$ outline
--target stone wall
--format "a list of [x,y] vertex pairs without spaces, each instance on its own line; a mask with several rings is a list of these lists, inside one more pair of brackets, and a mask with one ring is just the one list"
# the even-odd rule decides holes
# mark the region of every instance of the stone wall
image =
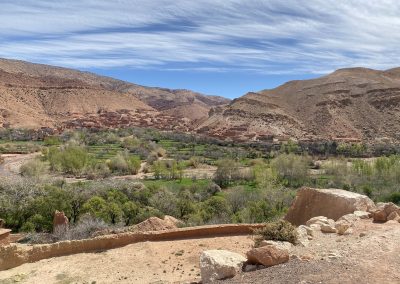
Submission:
[[102,236],[91,239],[57,242],[59,243],[40,245],[28,245],[14,244],[7,246],[0,247],[0,271],[12,268],[21,265],[25,263],[34,262],[44,259],[73,254],[99,251],[121,247],[133,243],[148,241],[162,241],[178,239],[183,239],[207,237],[230,235],[236,235],[251,234],[254,229],[261,228],[263,224],[229,224],[227,225],[219,225],[194,227],[177,229],[165,231],[138,233],[126,233]]

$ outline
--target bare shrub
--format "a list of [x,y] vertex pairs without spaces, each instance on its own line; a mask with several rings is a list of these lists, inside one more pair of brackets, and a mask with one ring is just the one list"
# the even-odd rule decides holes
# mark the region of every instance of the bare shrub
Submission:
[[61,228],[53,233],[58,240],[77,240],[90,238],[97,232],[109,229],[112,227],[106,223],[102,220],[98,218],[93,217],[89,215],[84,215],[80,220],[75,226],[67,228]]

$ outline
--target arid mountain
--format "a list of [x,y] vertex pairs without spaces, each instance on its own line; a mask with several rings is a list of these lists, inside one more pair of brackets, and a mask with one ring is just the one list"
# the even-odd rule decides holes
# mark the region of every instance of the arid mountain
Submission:
[[292,81],[271,90],[249,93],[242,97],[234,100],[225,107],[217,107],[212,110],[209,119],[200,125],[197,131],[208,133],[215,136],[246,140],[257,139],[268,139],[277,138],[283,140],[290,138],[308,140],[331,139],[355,141],[359,140],[370,141],[382,140],[387,141],[400,141],[400,68],[384,71],[379,71],[362,68],[340,69],[329,75],[317,79],[301,81]]
[[46,126],[54,127],[97,126],[113,126],[130,125],[166,127],[166,128],[186,130],[194,125],[194,121],[205,120],[211,107],[225,104],[230,101],[221,97],[207,96],[185,90],[174,90],[146,87],[86,72],[81,72],[75,70],[14,60],[0,59],[0,126],[23,127],[34,128]]

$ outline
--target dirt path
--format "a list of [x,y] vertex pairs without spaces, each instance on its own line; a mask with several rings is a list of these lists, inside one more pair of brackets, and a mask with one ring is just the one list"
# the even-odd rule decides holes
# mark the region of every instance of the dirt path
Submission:
[[38,153],[22,154],[3,154],[2,156],[4,159],[4,163],[0,165],[0,177],[3,176],[11,177],[12,176],[19,176],[20,170],[21,165],[35,158],[40,155],[39,151]]
[[[244,254],[252,246],[253,242],[251,236],[232,236],[224,237],[203,238],[171,241],[137,243],[125,247],[97,253],[85,253],[43,260],[35,263],[26,264],[0,273],[0,284],[19,282],[24,283],[95,283],[171,283],[185,283],[200,280],[198,262],[201,251],[209,249],[225,249]],[[220,281],[224,284],[239,283],[354,283],[400,283],[400,271],[398,267],[400,260],[400,223],[374,224],[369,220],[364,220],[357,223],[353,234],[346,236],[339,236],[335,234],[316,234],[308,247],[296,247],[291,254],[298,256],[302,259],[292,257],[288,263],[252,272],[244,273],[231,280]]]
[[254,244],[250,236],[232,236],[230,237],[219,237],[157,242],[146,242],[129,245],[125,247],[98,253],[86,253],[49,259],[30,264],[26,264],[10,270],[0,272],[0,284],[20,282],[24,283],[94,283],[98,284],[103,283],[179,283],[200,280],[198,263],[200,254],[203,250],[224,248],[244,254]]
[[[87,253],[49,259],[25,265],[9,270],[0,272],[0,283],[5,284],[17,282],[24,283],[159,283],[182,283],[200,280],[198,262],[201,251],[209,249],[225,249],[244,254],[252,246],[253,242],[251,236],[232,236],[224,237],[203,238],[171,241],[137,243],[120,248],[98,253]],[[400,283],[400,271],[398,267],[400,260],[400,223],[374,224],[369,220],[364,220],[357,223],[353,234],[346,236],[340,236],[336,234],[316,234],[308,247],[296,247],[291,254],[300,256],[303,260],[292,257],[288,263],[257,271],[242,274],[231,280],[221,281],[221,284],[244,283],[340,283]]]

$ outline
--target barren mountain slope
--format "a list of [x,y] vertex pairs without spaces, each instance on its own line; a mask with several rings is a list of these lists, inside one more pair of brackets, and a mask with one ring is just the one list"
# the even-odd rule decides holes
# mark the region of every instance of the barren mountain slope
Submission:
[[100,110],[111,111],[109,112],[125,109],[131,111],[154,111],[152,108],[135,97],[131,95],[108,90],[95,85],[91,85],[78,79],[71,79],[44,75],[40,77],[32,77],[23,73],[10,73],[3,71],[0,66],[0,112],[1,116],[0,121],[4,125],[10,125],[16,127],[31,127],[52,126],[65,120],[69,120],[72,114],[79,114],[84,115],[88,113],[96,113]]
[[[56,121],[67,119],[66,114],[75,113],[83,115],[95,113],[99,111],[114,112],[118,110],[127,110],[152,111],[152,116],[157,116],[154,111],[160,111],[161,116],[185,117],[189,119],[194,120],[207,117],[209,109],[213,106],[224,104],[229,100],[218,97],[208,96],[184,90],[173,90],[145,87],[114,79],[89,73],[63,68],[12,60],[0,59],[0,102],[3,102],[2,106],[3,112],[7,112],[6,117],[0,118],[0,122],[6,123],[15,126],[33,127],[42,126],[51,126]],[[185,111],[186,106],[192,111]],[[29,117],[33,118],[28,121]]]
[[362,68],[340,69],[329,75],[317,79],[301,81],[291,81],[275,89],[262,91],[255,93],[249,93],[242,97],[231,102],[228,106],[215,108],[210,118],[199,127],[200,132],[208,131],[216,136],[242,138],[249,139],[267,135],[278,137],[305,139],[303,138],[322,139],[349,138],[371,140],[387,137],[396,140],[400,140],[400,69],[394,69],[386,71],[378,71]]

